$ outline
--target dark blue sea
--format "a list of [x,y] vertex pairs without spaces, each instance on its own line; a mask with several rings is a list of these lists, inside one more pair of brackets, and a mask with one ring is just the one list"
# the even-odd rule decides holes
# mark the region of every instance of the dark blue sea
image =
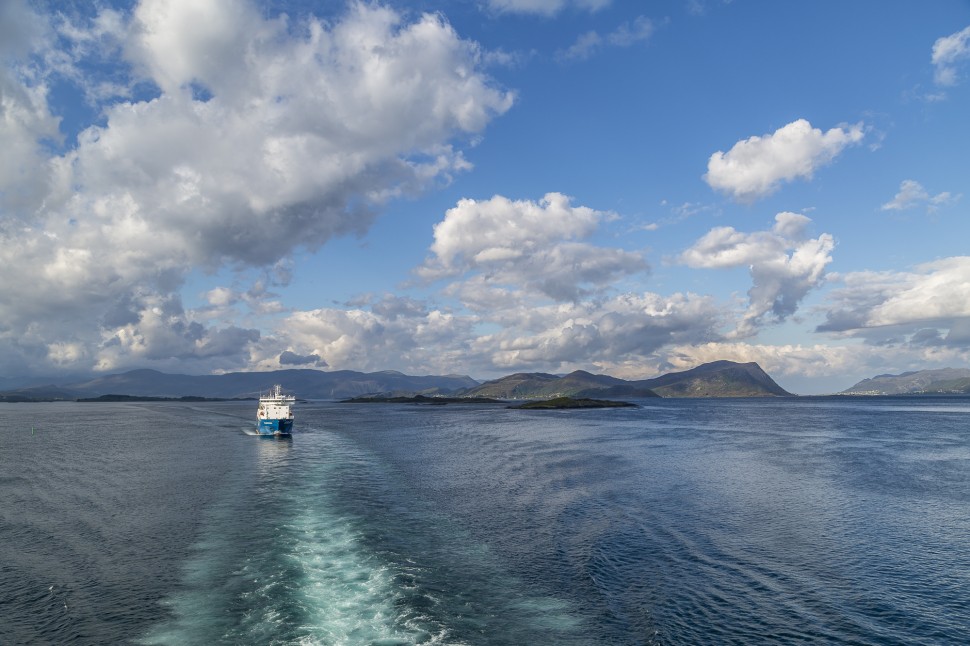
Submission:
[[438,406],[301,403],[291,441],[253,437],[255,402],[0,404],[0,644],[277,644],[390,645],[805,644],[970,644],[970,398],[802,398],[790,400],[642,400],[640,409],[526,412],[479,404]]

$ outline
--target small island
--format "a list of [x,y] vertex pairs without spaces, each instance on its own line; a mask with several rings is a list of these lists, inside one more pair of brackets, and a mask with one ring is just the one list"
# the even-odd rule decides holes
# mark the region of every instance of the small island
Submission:
[[255,399],[251,397],[243,398],[221,398],[194,396],[164,397],[133,395],[108,394],[97,397],[85,398],[79,398],[74,401],[86,403],[123,402],[170,402],[193,403],[212,402],[235,401],[249,401]]
[[477,404],[481,403],[490,404],[499,404],[504,402],[496,399],[484,397],[455,397],[433,396],[418,395],[408,396],[377,395],[375,396],[364,396],[341,400],[340,403],[399,403],[433,405],[460,404]]
[[529,410],[534,409],[544,410],[553,409],[574,409],[636,407],[637,405],[629,402],[610,400],[603,400],[584,398],[560,397],[545,400],[533,401],[522,404],[508,407],[514,409],[525,409]]

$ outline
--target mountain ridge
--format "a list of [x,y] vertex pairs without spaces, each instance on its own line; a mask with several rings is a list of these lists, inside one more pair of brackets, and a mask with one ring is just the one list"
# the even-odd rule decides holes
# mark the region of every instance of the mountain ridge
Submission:
[[61,385],[35,386],[0,392],[0,401],[63,400],[100,397],[106,395],[178,398],[192,396],[229,399],[255,397],[277,383],[304,399],[341,399],[371,395],[440,395],[510,399],[540,399],[566,396],[577,397],[738,397],[791,396],[756,364],[717,361],[679,372],[669,373],[650,379],[632,381],[580,370],[562,376],[546,373],[517,373],[482,383],[466,375],[435,375],[413,376],[390,370],[370,373],[342,370],[328,372],[310,369],[291,369],[262,372],[240,372],[217,375],[190,375],[165,373],[152,369],[139,369],[75,381]]
[[970,394],[970,369],[945,368],[904,372],[897,375],[883,374],[863,380],[840,392],[841,395],[892,395],[915,394]]
[[723,360],[707,363],[685,371],[669,373],[651,379],[631,381],[605,375],[596,375],[583,371],[575,371],[561,377],[544,373],[520,373],[485,382],[462,392],[464,396],[483,396],[505,399],[535,399],[568,396],[594,397],[598,396],[675,397],[737,397],[794,396],[782,388],[754,362],[740,363]]
[[431,394],[448,393],[475,385],[479,382],[467,376],[411,376],[395,371],[366,373],[348,370],[324,371],[309,369],[290,369],[262,372],[238,372],[219,375],[189,375],[164,373],[149,369],[138,369],[65,385],[64,388],[85,397],[109,394],[143,396],[182,397],[187,395],[218,398],[256,397],[274,384],[280,384],[285,390],[296,393],[302,398],[320,399],[353,397],[376,392],[401,392]]
[[651,389],[659,395],[665,397],[760,397],[769,396],[790,397],[794,395],[780,387],[756,362],[741,363],[725,360],[706,363],[685,371],[669,373],[655,378],[633,382],[640,386]]

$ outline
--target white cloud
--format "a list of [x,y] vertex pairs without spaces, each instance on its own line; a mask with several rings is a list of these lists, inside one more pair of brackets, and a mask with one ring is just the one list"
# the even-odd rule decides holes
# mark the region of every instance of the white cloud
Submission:
[[[195,330],[199,313],[183,312],[175,294],[192,268],[271,266],[298,247],[315,249],[337,234],[364,231],[385,199],[440,183],[469,167],[456,144],[474,137],[511,106],[513,95],[496,87],[481,71],[481,51],[475,43],[462,40],[440,15],[423,15],[409,22],[389,8],[353,2],[344,16],[331,22],[266,20],[248,3],[143,0],[130,15],[100,13],[90,24],[71,25],[58,18],[59,42],[76,48],[26,60],[32,41],[52,48],[52,19],[33,12],[22,3],[3,3],[5,33],[36,32],[42,35],[0,42],[0,90],[5,118],[0,123],[0,261],[6,272],[0,287],[0,361],[42,371],[45,364],[78,357],[78,369],[96,364],[106,369],[167,356],[193,356],[220,365],[230,346],[243,353],[252,338],[226,329]],[[44,140],[59,136],[57,118],[47,105],[45,77],[75,78],[85,56],[108,56],[113,73],[125,72],[124,84],[157,87],[153,98],[100,104],[103,121],[80,132],[75,147],[54,154]],[[212,293],[211,307],[229,307],[228,293]],[[273,310],[272,301],[261,295],[242,300]],[[169,303],[165,316],[156,316],[149,301]],[[83,344],[87,352],[68,352],[72,344]]]
[[198,82],[220,97],[248,94],[257,88],[258,79],[246,62],[247,56],[265,56],[269,38],[279,34],[283,24],[264,22],[253,5],[236,3],[229,0],[212,0],[200,3],[189,0],[143,0],[135,9],[128,39],[128,55],[161,89],[164,94],[179,94],[189,83]]
[[[617,219],[616,215],[572,204],[568,196],[550,192],[537,202],[496,196],[486,201],[462,200],[437,224],[429,258],[415,271],[426,279],[449,280],[441,296],[458,299],[461,313],[450,318],[450,332],[436,342],[443,343],[430,357],[445,356],[469,374],[490,375],[517,370],[567,371],[581,367],[644,372],[644,362],[656,365],[662,348],[672,343],[689,343],[720,338],[723,310],[709,297],[691,294],[611,293],[623,278],[648,269],[639,253],[597,246],[586,241],[603,221]],[[399,323],[384,315],[380,321],[395,328]]]
[[180,299],[176,296],[166,296],[146,292],[130,299],[108,315],[114,320],[102,320],[102,340],[96,347],[88,344],[85,358],[90,356],[96,363],[94,367],[102,371],[116,370],[137,362],[152,362],[157,368],[178,367],[184,370],[185,366],[194,364],[208,368],[243,368],[248,360],[250,346],[260,339],[260,333],[254,329],[244,329],[231,324],[221,328],[203,326],[183,309]]
[[211,306],[218,307],[226,307],[234,304],[239,301],[239,296],[231,289],[224,287],[218,287],[207,292],[206,299]]
[[845,147],[860,142],[864,136],[862,124],[833,128],[824,133],[804,119],[799,119],[780,128],[773,133],[738,141],[727,153],[719,151],[711,155],[704,179],[713,189],[727,193],[739,202],[752,202],[777,190],[780,183],[800,178],[810,179],[818,168],[832,161]]
[[7,0],[0,4],[0,56],[22,56],[35,48],[39,39],[44,39],[49,29],[47,23],[31,9],[26,0]]
[[323,309],[294,313],[280,325],[274,337],[261,340],[262,368],[278,367],[279,346],[299,355],[315,355],[335,369],[348,368],[370,370],[393,368],[415,372],[460,373],[476,375],[496,375],[519,370],[566,371],[589,367],[641,375],[662,361],[663,348],[671,344],[690,344],[719,338],[716,330],[721,324],[722,313],[711,298],[689,294],[675,294],[669,297],[647,293],[618,295],[608,299],[559,304],[510,299],[500,302],[494,310],[461,315],[411,302],[395,316],[377,311],[386,298],[371,303],[369,309]]
[[497,11],[507,13],[537,14],[551,16],[569,7],[595,12],[609,5],[612,0],[487,0],[488,6]]
[[599,247],[581,241],[591,235],[601,221],[614,215],[584,207],[573,207],[568,197],[558,193],[548,193],[538,202],[521,200],[516,202],[500,195],[485,201],[464,199],[446,213],[444,220],[435,226],[431,257],[416,271],[424,279],[437,279],[465,274],[478,274],[479,280],[470,279],[463,287],[510,285],[557,300],[574,300],[611,284],[620,277],[647,270],[647,264],[639,254],[620,249]]
[[[461,304],[454,311],[414,299],[388,296],[361,299],[352,310],[326,309],[294,313],[272,336],[260,341],[266,367],[275,366],[281,347],[302,356],[316,355],[334,368],[368,366],[375,369],[390,356],[400,357],[397,369],[456,372],[488,377],[519,370],[561,372],[584,368],[631,378],[644,377],[685,363],[687,347],[731,347],[740,360],[745,343],[728,344],[724,332],[734,314],[708,296],[677,293],[667,296],[649,292],[610,293],[626,270],[618,270],[612,250],[583,243],[610,214],[574,205],[562,194],[549,193],[541,201],[513,201],[499,195],[487,201],[461,200],[437,225],[429,259],[416,271],[425,278],[450,281],[439,294]],[[749,304],[731,337],[752,335],[769,315],[779,320],[790,316],[806,293],[821,282],[833,243],[830,235],[810,239],[805,232],[812,220],[802,214],[778,213],[771,231],[742,234],[730,228],[715,229],[684,253],[681,260],[693,267],[722,268],[749,265],[753,280]],[[787,346],[777,349],[776,357],[788,356],[788,367],[797,363],[823,368],[822,350]],[[578,288],[582,276],[602,276],[590,291]],[[630,272],[643,261],[633,256]],[[564,282],[554,288],[548,283],[557,278]],[[708,359],[696,354],[696,364]],[[756,355],[770,356],[769,348]]]
[[[230,4],[167,3],[145,2],[137,9],[129,51],[164,92],[152,102],[114,105],[108,112],[108,125],[86,131],[72,162],[77,174],[102,200],[120,192],[133,200],[134,218],[141,220],[150,212],[155,226],[164,225],[193,262],[224,258],[257,265],[277,260],[298,244],[315,247],[335,235],[365,228],[372,216],[368,207],[398,189],[423,186],[431,180],[468,167],[462,156],[443,144],[454,134],[479,132],[490,118],[508,108],[510,97],[490,87],[474,70],[478,49],[462,40],[440,18],[426,15],[413,25],[402,25],[391,10],[354,5],[349,15],[330,29],[311,19],[304,38],[287,38],[282,23],[265,21]],[[212,95],[211,101],[192,101],[190,84],[203,85]]]
[[899,190],[892,200],[882,205],[882,210],[903,210],[918,207],[925,207],[929,213],[940,207],[955,202],[960,196],[955,196],[948,192],[941,192],[932,197],[918,181],[906,179],[901,182]]
[[872,309],[866,323],[872,326],[895,325],[917,322],[970,317],[970,257],[953,257],[917,266],[918,273],[899,276],[901,279],[893,293],[887,294],[887,298]]
[[434,268],[445,274],[463,271],[472,263],[500,257],[520,257],[556,240],[588,237],[606,214],[587,207],[572,207],[570,198],[559,193],[548,193],[538,202],[524,200],[514,201],[500,195],[484,201],[463,199],[454,207],[446,212],[444,220],[434,226],[433,260],[425,265],[428,270]]
[[938,85],[947,86],[957,85],[958,79],[958,67],[961,62],[970,59],[970,25],[962,30],[948,36],[939,38],[934,44],[932,50],[932,62],[935,67],[935,80]]
[[[377,370],[391,368],[413,373],[461,373],[485,379],[518,371],[568,372],[579,368],[630,379],[640,379],[721,359],[758,363],[785,387],[800,392],[793,383],[816,390],[823,384],[840,383],[843,388],[865,377],[884,372],[964,363],[970,360],[970,346],[910,344],[896,348],[892,354],[873,344],[790,344],[772,345],[725,339],[719,332],[727,319],[727,312],[709,297],[687,294],[661,295],[647,292],[572,303],[542,303],[512,298],[500,302],[494,310],[461,315],[434,308],[409,299],[407,303],[395,303],[396,297],[383,296],[350,310],[325,309],[294,313],[278,327],[275,336],[259,339],[256,355],[264,357],[258,368],[274,369],[293,361],[320,361],[335,369]],[[379,306],[389,309],[379,314]],[[399,310],[395,317],[388,310]]]
[[505,321],[518,320],[518,326],[507,325],[499,332],[476,339],[472,349],[482,355],[495,367],[508,370],[523,369],[531,364],[553,371],[567,370],[592,365],[604,366],[620,357],[630,362],[656,362],[655,353],[669,344],[692,343],[719,337],[716,330],[720,326],[722,313],[710,298],[691,294],[677,294],[667,297],[652,293],[618,295],[608,299],[568,304],[532,307],[530,313],[518,312],[516,317],[505,317]]
[[613,293],[619,280],[647,268],[640,254],[585,243],[602,221],[615,218],[613,214],[571,204],[569,197],[549,192],[541,201],[514,201],[498,195],[486,201],[461,200],[436,227],[430,258],[415,271],[426,279],[449,281],[438,295],[457,301],[453,307],[434,306],[418,299],[386,295],[357,299],[350,309],[323,309],[293,313],[270,335],[260,341],[261,367],[275,367],[282,348],[301,356],[317,355],[333,368],[392,368],[425,372],[456,372],[489,377],[515,370],[565,371],[589,367],[641,375],[663,362],[664,347],[719,340],[725,312],[712,298],[693,294]]
[[260,351],[264,358],[257,364],[260,369],[274,369],[280,367],[278,347],[291,348],[294,356],[316,356],[318,361],[335,369],[370,371],[389,369],[426,370],[443,374],[456,373],[459,366],[467,365],[461,343],[471,337],[470,321],[440,310],[419,307],[392,315],[364,309],[342,309],[326,308],[291,313],[279,326],[275,340],[267,340]]
[[827,307],[826,320],[817,330],[824,332],[833,332],[862,337],[877,343],[912,343],[927,340],[927,330],[939,330],[940,344],[966,347],[970,341],[965,332],[970,328],[970,256],[946,258],[917,266],[910,272],[853,272],[840,276],[842,287],[834,292]]
[[46,80],[29,62],[29,56],[41,51],[50,38],[50,29],[42,19],[31,11],[27,4],[18,0],[0,3],[0,151],[0,216],[4,215],[26,217],[30,216],[48,189],[51,178],[45,151],[45,143],[60,141],[59,119],[51,113],[47,102],[48,86]]
[[794,314],[803,298],[824,280],[824,269],[832,259],[830,254],[834,247],[834,239],[830,234],[823,234],[813,239],[805,239],[805,229],[811,219],[799,214],[784,212],[776,215],[773,230],[751,233],[741,233],[730,227],[716,227],[680,255],[680,262],[694,268],[724,268],[748,266],[753,283],[748,292],[749,306],[734,332],[735,336],[749,336],[755,334],[768,317],[775,321],[782,321]]

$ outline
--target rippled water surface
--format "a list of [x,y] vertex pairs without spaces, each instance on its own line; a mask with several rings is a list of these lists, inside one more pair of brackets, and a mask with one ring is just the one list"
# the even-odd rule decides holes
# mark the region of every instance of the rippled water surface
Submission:
[[289,442],[252,436],[253,403],[39,404],[0,405],[0,644],[36,643],[235,644],[737,644],[770,643],[925,644],[970,643],[970,399],[815,399],[792,400],[644,400],[638,409],[591,411],[518,411],[486,406],[355,405],[315,402],[298,405],[296,433]]

